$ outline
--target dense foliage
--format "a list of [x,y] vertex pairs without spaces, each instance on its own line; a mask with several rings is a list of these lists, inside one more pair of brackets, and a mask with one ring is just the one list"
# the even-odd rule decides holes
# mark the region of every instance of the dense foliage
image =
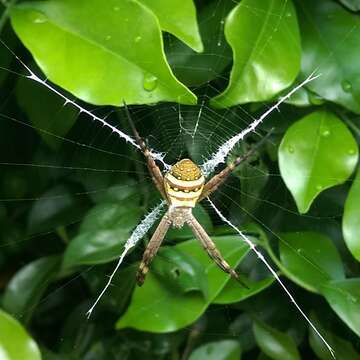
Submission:
[[[134,275],[148,238],[130,254],[89,321],[84,315],[103,287],[127,239],[138,222],[159,200],[140,152],[86,114],[80,112],[44,86],[30,80],[26,66],[53,83],[60,92],[124,132],[131,133],[122,106],[125,100],[139,129],[154,149],[165,152],[169,164],[186,155],[199,162],[312,73],[320,76],[293,95],[261,124],[257,134],[251,134],[229,157],[256,148],[248,163],[241,165],[213,199],[227,216],[245,231],[274,266],[305,311],[336,352],[337,359],[360,359],[360,172],[357,168],[360,133],[360,6],[357,0],[214,0],[210,1],[174,0],[65,0],[21,1],[8,0],[0,5],[0,161],[1,165],[0,204],[1,245],[0,258],[1,271],[0,354],[11,360],[144,359],[290,359],[311,358],[332,359],[319,337],[310,328],[264,266],[232,230],[226,227],[204,201],[194,212],[231,265],[237,266],[250,288],[241,287],[222,272],[210,261],[188,229],[170,231],[142,288],[136,287]],[[261,137],[272,132],[265,143],[255,147]]]

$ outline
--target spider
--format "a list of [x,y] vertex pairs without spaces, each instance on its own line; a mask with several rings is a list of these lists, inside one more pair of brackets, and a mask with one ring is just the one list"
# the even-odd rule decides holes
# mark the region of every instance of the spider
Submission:
[[[240,278],[238,273],[227,263],[208,234],[192,213],[192,209],[201,201],[211,195],[228,177],[237,166],[252,155],[255,149],[254,148],[243,155],[238,157],[229,164],[220,172],[207,181],[199,166],[196,165],[192,160],[185,158],[179,161],[172,166],[164,176],[161,171],[145,142],[138,133],[132,120],[126,104],[124,104],[125,110],[135,138],[146,160],[148,169],[152,179],[157,189],[168,205],[168,209],[161,219],[144,252],[143,257],[136,275],[137,284],[140,286],[143,284],[151,262],[156,255],[170,227],[181,228],[185,225],[189,226],[195,236],[199,241],[209,256],[216,264],[219,268],[229,275],[243,286],[249,288]],[[270,135],[271,131],[257,144],[259,145]]]

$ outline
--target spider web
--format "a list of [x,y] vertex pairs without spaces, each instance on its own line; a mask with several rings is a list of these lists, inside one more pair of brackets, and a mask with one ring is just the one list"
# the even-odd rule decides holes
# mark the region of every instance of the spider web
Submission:
[[[122,109],[95,108],[71,98],[60,90],[58,95],[64,99],[63,106],[59,105],[59,117],[67,106],[75,107],[78,113],[74,127],[66,136],[58,135],[51,130],[51,120],[48,126],[40,127],[23,120],[22,114],[12,113],[11,108],[17,90],[13,86],[8,93],[0,99],[0,112],[2,119],[14,134],[14,138],[6,144],[10,152],[23,154],[24,162],[17,162],[17,157],[2,153],[1,166],[25,177],[36,172],[37,178],[52,176],[55,183],[60,171],[61,176],[70,174],[77,179],[81,177],[85,188],[79,189],[70,187],[70,194],[80,199],[104,193],[113,182],[113,177],[127,175],[135,177],[140,186],[150,186],[149,176],[145,170],[144,162],[137,150],[138,146],[126,134],[130,134]],[[132,107],[131,112],[137,128],[147,140],[157,159],[163,161],[163,165],[172,164],[185,156],[190,156],[197,164],[209,164],[204,167],[206,174],[211,173],[219,163],[224,162],[228,153],[242,150],[242,146],[249,143],[249,139],[239,142],[243,137],[238,135],[271,109],[272,104],[254,111],[250,105],[223,110],[216,110],[208,105],[210,98],[219,93],[220,89],[214,86],[214,80],[195,88],[201,95],[197,106],[187,106],[176,104],[162,104],[153,107],[143,106]],[[226,208],[231,224],[235,223],[240,226],[245,221],[256,221],[277,238],[278,229],[272,216],[262,216],[268,210],[291,213],[294,218],[311,218],[321,227],[322,216],[297,214],[289,197],[289,207],[282,206],[266,192],[256,193],[242,189],[233,180],[223,185],[214,198],[215,208],[207,204],[203,205],[217,224],[222,223],[215,218]],[[35,138],[39,133],[62,141],[58,150],[61,156],[54,153],[47,156],[43,147],[39,152],[38,159],[28,159],[25,154],[32,145],[15,139]],[[281,108],[276,109],[254,133],[251,128],[250,141],[256,141],[268,133],[275,121],[286,120],[286,104],[284,113]],[[32,234],[31,238],[39,238],[39,243],[50,234],[58,233],[61,229],[78,225],[84,216],[83,212],[79,214],[69,214],[68,220],[42,232]],[[40,192],[38,196],[31,197],[3,198],[1,204],[14,208],[38,201],[44,195]],[[49,86],[59,91],[40,77],[40,73],[31,71],[26,81],[36,88],[39,84],[50,92]],[[280,175],[259,166],[249,165],[255,172],[251,176],[255,178],[276,178]],[[225,59],[231,59],[231,54],[211,50],[205,55],[215,58],[219,63]],[[67,199],[67,192],[61,188],[57,194],[47,196],[62,200]],[[16,83],[20,78],[21,65],[17,65],[16,73],[11,75],[12,83]],[[122,159],[131,160],[135,166],[124,170],[121,164]],[[216,47],[220,48],[224,40],[222,36],[223,30],[220,26]],[[329,214],[327,219],[335,221],[340,214]],[[228,199],[229,191],[239,194],[235,199]],[[149,200],[148,208],[154,207],[157,201]],[[229,140],[233,139],[226,149],[220,147]],[[252,200],[245,206],[242,202],[244,198]],[[42,302],[46,301],[56,290],[52,290]],[[173,40],[169,35],[168,45],[171,49]],[[25,237],[15,242],[21,243],[29,240]],[[213,159],[214,163],[205,163],[206,159]],[[188,67],[189,71],[199,70],[195,67]],[[42,254],[40,245],[38,251],[39,258]],[[72,286],[67,281],[62,287]],[[317,70],[317,74],[322,72],[320,66]],[[9,64],[6,69],[13,72]],[[144,243],[138,243],[143,250]],[[5,243],[2,247],[13,246]],[[143,126],[150,122],[152,126]],[[216,77],[222,78],[219,72]],[[217,3],[221,7],[222,1]],[[17,60],[13,54],[13,61]]]

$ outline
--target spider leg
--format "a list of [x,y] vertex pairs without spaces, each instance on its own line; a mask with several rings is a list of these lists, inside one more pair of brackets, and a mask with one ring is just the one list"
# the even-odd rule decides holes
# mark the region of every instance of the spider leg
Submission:
[[124,106],[127,117],[128,120],[134,134],[135,139],[139,146],[145,157],[147,162],[147,166],[150,173],[153,181],[156,187],[164,199],[167,200],[166,193],[164,187],[164,179],[162,173],[160,169],[157,165],[151,153],[144,140],[140,136],[133,122],[128,108],[124,101]]
[[152,211],[147,214],[144,218],[136,227],[126,242],[123,250],[113,271],[110,275],[108,280],[106,284],[87,313],[87,317],[90,318],[91,315],[96,306],[108,288],[111,284],[112,280],[123,261],[129,250],[137,244],[144,236],[157,219],[165,203],[164,199],[162,202],[155,207]]
[[249,158],[255,153],[270,136],[273,130],[270,130],[253,148],[243,155],[238,157],[232,162],[228,165],[220,172],[212,177],[205,185],[201,195],[198,201],[200,201],[209,196],[221,185],[225,182],[228,177],[236,167]]
[[136,276],[137,283],[140,287],[144,283],[145,277],[149,269],[149,265],[156,254],[172,222],[171,221],[169,216],[167,212],[162,218],[159,224],[151,238],[147,246],[145,251]]
[[245,283],[241,281],[237,272],[231,268],[231,266],[227,263],[214,243],[201,225],[193,215],[188,217],[187,223],[192,230],[197,239],[199,240],[203,247],[207,252],[210,258],[225,272],[231,275],[232,279],[233,278],[246,288],[249,288]]

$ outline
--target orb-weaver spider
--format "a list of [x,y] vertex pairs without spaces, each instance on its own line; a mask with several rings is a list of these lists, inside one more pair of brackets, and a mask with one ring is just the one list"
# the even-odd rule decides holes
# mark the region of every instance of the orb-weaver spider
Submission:
[[[191,160],[186,158],[181,160],[174,164],[164,176],[147,146],[145,142],[139,135],[135,127],[126,104],[124,104],[127,116],[138,144],[145,157],[148,169],[155,185],[162,197],[166,202],[168,206],[168,210],[163,216],[160,222],[152,236],[144,252],[136,277],[139,287],[143,284],[151,262],[156,255],[170,227],[182,228],[184,225],[188,225],[205,250],[218,267],[245,287],[249,287],[241,281],[238,274],[225,260],[208,234],[192,213],[192,209],[197,205],[197,203],[211,195],[228,177],[234,169],[253,154],[255,148],[243,155],[238,157],[229,164],[220,172],[214,175],[210,180],[206,181],[205,177],[200,168]],[[258,143],[260,144],[271,134],[269,133]]]

